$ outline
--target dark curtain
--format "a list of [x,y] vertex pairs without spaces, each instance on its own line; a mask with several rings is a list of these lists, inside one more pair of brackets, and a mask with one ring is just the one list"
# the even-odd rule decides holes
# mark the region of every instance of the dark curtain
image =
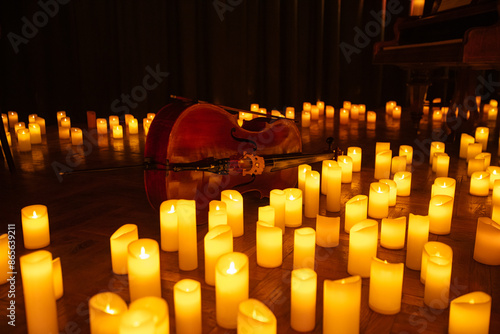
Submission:
[[382,1],[300,0],[79,0],[3,0],[0,6],[0,24],[2,29],[0,75],[0,105],[3,111],[16,110],[25,121],[28,114],[36,113],[54,124],[56,110],[66,110],[75,122],[84,122],[86,110],[95,110],[100,117],[129,112],[141,119],[149,112],[156,112],[164,105],[171,94],[247,109],[251,103],[257,103],[269,109],[282,109],[286,106],[301,107],[302,102],[322,100],[337,107],[345,100],[367,104],[370,109],[381,105],[382,69],[371,65],[372,45],[381,38],[376,36],[348,61],[338,47],[341,42],[353,44],[356,26],[363,30],[366,21],[373,20],[369,10],[380,11]]

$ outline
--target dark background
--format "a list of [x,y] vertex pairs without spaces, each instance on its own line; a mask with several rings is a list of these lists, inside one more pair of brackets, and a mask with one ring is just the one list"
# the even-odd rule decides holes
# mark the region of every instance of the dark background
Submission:
[[[49,124],[54,123],[56,111],[64,109],[74,122],[85,122],[86,110],[95,110],[98,116],[105,117],[114,113],[113,101],[117,100],[115,107],[123,107],[122,94],[130,95],[134,87],[142,86],[148,67],[170,73],[156,88],[150,90],[130,107],[125,108],[141,120],[149,112],[157,112],[172,94],[248,109],[251,103],[282,110],[286,105],[301,108],[302,102],[322,100],[338,108],[344,100],[366,104],[370,110],[379,107],[391,98],[405,105],[405,73],[392,66],[372,66],[371,61],[373,45],[383,37],[379,33],[347,61],[338,45],[343,42],[355,47],[356,27],[364,31],[367,23],[375,20],[370,11],[380,12],[383,1],[345,0],[162,0],[52,0],[31,1],[23,0],[2,0],[0,7],[0,24],[3,32],[0,41],[0,104],[2,111],[15,110],[24,122],[28,114],[35,113],[45,118]],[[385,39],[392,39],[393,15],[386,28]],[[400,16],[408,16],[409,1],[401,0],[402,11]],[[11,40],[17,36],[26,39],[19,43],[17,54]],[[46,16],[42,3],[55,14]],[[31,31],[26,22],[38,24]]]

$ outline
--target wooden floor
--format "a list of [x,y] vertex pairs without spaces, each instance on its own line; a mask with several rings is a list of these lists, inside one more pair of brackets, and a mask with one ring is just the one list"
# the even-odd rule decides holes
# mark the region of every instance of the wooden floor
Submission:
[[[94,294],[104,291],[114,291],[129,302],[127,276],[113,275],[111,268],[109,238],[116,229],[127,222],[139,225],[139,236],[159,240],[159,215],[149,206],[143,186],[143,172],[139,169],[127,169],[110,172],[81,174],[58,178],[57,174],[60,170],[104,167],[143,163],[144,134],[117,141],[112,139],[96,141],[94,136],[86,136],[85,146],[78,148],[72,147],[68,140],[58,140],[57,129],[50,127],[42,145],[33,146],[32,153],[19,153],[15,144],[13,152],[18,171],[17,175],[11,175],[4,160],[0,165],[1,226],[0,233],[5,233],[9,222],[16,224],[16,242],[17,266],[21,255],[29,253],[23,246],[20,211],[23,206],[40,203],[47,205],[50,217],[51,243],[46,249],[61,258],[64,281],[64,295],[57,303],[60,333],[89,333],[88,301]],[[428,165],[428,149],[431,140],[443,139],[440,125],[422,120],[419,133],[413,129],[408,115],[404,114],[401,121],[395,121],[378,112],[377,126],[369,126],[362,120],[340,125],[320,120],[307,129],[302,129],[303,153],[319,152],[326,147],[325,138],[333,135],[342,149],[357,145],[363,148],[362,172],[354,174],[352,183],[342,185],[342,204],[358,193],[368,195],[369,183],[373,182],[375,141],[390,141],[393,152],[396,156],[401,144],[412,145],[415,151],[412,192],[410,197],[398,197],[396,206],[390,208],[389,217],[408,216],[409,213],[426,215],[430,198],[431,185],[435,177]],[[492,296],[491,333],[500,333],[500,267],[491,267],[476,262],[472,259],[477,218],[490,215],[492,197],[476,197],[468,194],[469,181],[466,175],[466,162],[458,159],[458,146],[447,142],[446,152],[451,156],[450,176],[457,179],[457,192],[451,234],[444,236],[430,235],[429,239],[443,242],[451,246],[454,251],[451,292],[451,298],[473,291],[484,291]],[[245,235],[234,240],[234,250],[246,253],[250,260],[250,296],[264,302],[278,318],[278,333],[294,333],[290,326],[290,278],[293,256],[293,228],[287,228],[284,238],[283,265],[275,270],[257,267],[255,249],[255,229],[258,206],[268,205],[268,201],[245,193]],[[405,268],[401,312],[391,316],[374,313],[368,306],[369,279],[363,279],[360,333],[447,333],[449,310],[433,310],[423,304],[424,287],[419,280],[419,272]],[[172,286],[182,278],[194,278],[202,283],[203,333],[236,333],[217,327],[215,319],[215,290],[204,283],[203,238],[207,231],[206,224],[198,228],[198,269],[185,273],[178,269],[177,253],[161,252],[162,293],[169,305],[171,332],[175,333]],[[323,280],[347,278],[348,235],[342,231],[344,212],[342,207],[340,242],[338,247],[329,249],[316,246],[316,266],[318,277],[318,294],[315,333],[322,333]],[[21,278],[18,273],[16,283],[16,328],[7,326],[4,314],[9,301],[6,284],[0,286],[0,333],[26,333],[25,314]],[[378,257],[391,262],[405,262],[405,250],[389,250],[378,246]],[[492,127],[490,137],[489,150],[492,154],[492,165],[498,165],[498,131]],[[339,216],[325,211],[323,195],[319,213],[331,216]],[[304,219],[303,226],[315,227],[314,219]],[[321,165],[317,164],[312,167],[318,170]]]

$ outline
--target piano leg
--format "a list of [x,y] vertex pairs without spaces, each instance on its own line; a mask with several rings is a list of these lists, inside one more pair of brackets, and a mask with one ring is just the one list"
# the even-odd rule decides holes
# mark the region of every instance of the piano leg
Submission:
[[409,97],[410,101],[411,117],[415,130],[418,130],[420,121],[423,115],[423,106],[427,91],[431,81],[430,78],[430,69],[413,69],[409,71],[408,88]]

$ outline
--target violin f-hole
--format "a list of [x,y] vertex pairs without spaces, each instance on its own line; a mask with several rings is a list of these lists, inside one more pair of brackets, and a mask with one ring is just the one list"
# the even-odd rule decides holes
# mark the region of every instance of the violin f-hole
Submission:
[[255,141],[249,139],[236,137],[234,134],[234,133],[236,130],[237,129],[233,128],[231,130],[231,137],[235,140],[241,142],[243,142],[248,143],[254,146],[253,149],[255,152],[257,149],[257,145]]

